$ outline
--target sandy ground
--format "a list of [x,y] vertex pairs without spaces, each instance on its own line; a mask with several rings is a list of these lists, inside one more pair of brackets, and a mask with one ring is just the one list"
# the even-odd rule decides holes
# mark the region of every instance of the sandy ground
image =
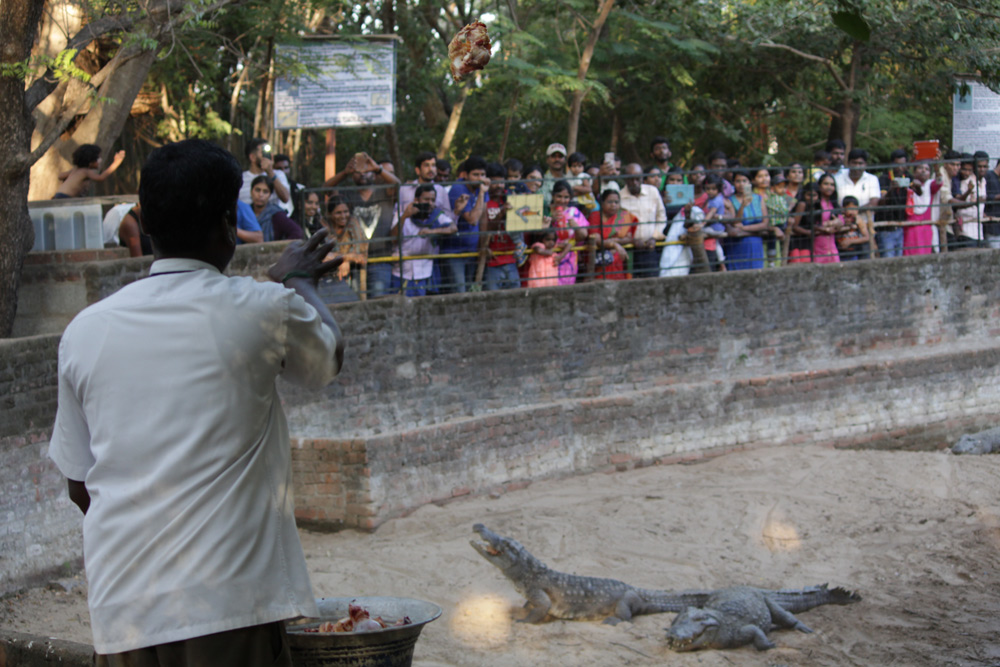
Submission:
[[[943,452],[842,451],[801,446],[734,453],[695,465],[675,465],[538,483],[500,497],[466,498],[441,506],[429,506],[382,526],[376,533],[303,534],[303,540],[317,596],[392,595],[432,600],[444,608],[442,617],[426,627],[416,647],[415,666],[640,665],[1000,665],[1000,497],[1000,456],[956,456]],[[826,606],[800,614],[815,634],[783,630],[771,633],[778,648],[760,654],[753,647],[674,655],[662,640],[672,614],[649,615],[614,627],[593,622],[511,623],[511,611],[523,602],[508,581],[468,545],[476,521],[516,539],[555,570],[620,579],[641,587],[674,589],[748,584],[769,588],[796,587],[827,582],[857,591],[865,600],[852,606]],[[0,602],[0,626],[87,642],[89,633],[84,593],[37,590]]]

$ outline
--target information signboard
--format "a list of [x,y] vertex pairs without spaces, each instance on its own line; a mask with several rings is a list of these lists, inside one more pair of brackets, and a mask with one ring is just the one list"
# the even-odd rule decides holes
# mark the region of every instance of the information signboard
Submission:
[[311,67],[316,74],[299,77],[296,81],[280,78],[275,80],[274,117],[276,129],[356,127],[393,124],[395,120],[395,39],[383,40],[326,41],[298,46],[279,46],[278,57],[294,58]]
[[953,134],[952,145],[955,150],[972,154],[977,151],[985,151],[993,158],[1000,158],[1000,96],[975,79],[959,79],[958,84],[965,84],[969,87],[963,96],[961,89],[955,92],[953,110]]

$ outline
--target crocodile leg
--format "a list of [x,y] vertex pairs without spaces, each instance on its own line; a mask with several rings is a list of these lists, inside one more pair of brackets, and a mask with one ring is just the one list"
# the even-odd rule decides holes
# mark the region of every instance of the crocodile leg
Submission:
[[778,603],[765,596],[765,602],[770,612],[772,623],[779,627],[793,628],[805,633],[810,633],[814,632],[810,628],[800,621],[790,612],[786,610]]
[[734,646],[744,645],[752,642],[755,647],[760,651],[767,650],[775,647],[777,645],[769,640],[764,631],[758,626],[752,624],[748,624],[741,627],[736,634],[736,642]]
[[539,623],[547,616],[552,605],[552,601],[548,595],[544,590],[539,589],[532,592],[524,606],[527,613],[524,617],[518,620],[519,622],[530,623]]
[[630,590],[623,595],[616,605],[614,614],[603,621],[605,624],[616,625],[622,621],[631,621],[634,615],[643,613],[648,605],[637,592]]

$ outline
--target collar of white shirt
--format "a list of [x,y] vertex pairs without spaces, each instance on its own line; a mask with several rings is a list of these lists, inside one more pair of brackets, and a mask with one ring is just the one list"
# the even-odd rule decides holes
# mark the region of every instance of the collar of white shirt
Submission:
[[178,272],[183,271],[192,271],[206,269],[210,270],[216,273],[221,273],[218,268],[206,262],[200,260],[189,258],[165,258],[154,261],[150,268],[149,275]]

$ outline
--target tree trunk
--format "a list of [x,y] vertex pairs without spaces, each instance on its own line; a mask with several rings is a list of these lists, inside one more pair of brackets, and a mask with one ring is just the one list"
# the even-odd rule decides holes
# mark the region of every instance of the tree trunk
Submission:
[[[0,97],[4,102],[0,106],[0,135],[3,148],[0,153],[0,237],[4,240],[0,247],[0,336],[5,338],[11,335],[17,304],[17,295],[24,258],[34,245],[34,230],[28,214],[27,204],[30,172],[27,159],[34,122],[25,102],[25,82],[18,77],[0,77]],[[44,0],[5,0],[0,15],[0,63],[6,65],[21,62],[29,57],[42,14]]]
[[469,89],[467,85],[462,85],[460,89],[460,96],[453,106],[446,129],[438,149],[437,154],[438,158],[445,158],[450,150],[450,148],[458,127],[464,105],[469,93]]
[[602,29],[614,5],[615,0],[601,0],[598,15],[593,24],[592,29],[579,60],[577,79],[581,87],[574,91],[572,99],[568,125],[567,140],[567,150],[571,153],[576,151],[582,103],[590,87],[584,85],[594,51]]
[[848,152],[853,148],[859,124],[861,112],[859,104],[852,98],[851,91],[847,91],[835,109],[841,114],[837,116],[831,116],[828,136],[828,140],[837,139],[843,139]]
[[[54,150],[50,150],[31,167],[32,186],[28,196],[33,200],[50,199],[59,185],[57,175],[71,167],[71,154],[78,146],[89,143],[96,144],[102,148],[105,164],[109,162],[114,152],[113,145],[119,136],[129,116],[132,103],[142,86],[155,59],[156,50],[148,50],[131,53],[126,49],[115,56],[112,62],[107,65],[114,69],[99,87],[97,93],[99,98],[106,101],[94,104],[75,127],[69,139],[60,142]],[[48,131],[62,119],[58,115],[38,120],[39,131],[33,136],[33,146],[39,143],[44,139],[43,127]],[[86,102],[81,98],[89,93],[81,87],[76,95],[68,93],[63,97],[64,111]],[[103,185],[114,189],[114,176]]]

